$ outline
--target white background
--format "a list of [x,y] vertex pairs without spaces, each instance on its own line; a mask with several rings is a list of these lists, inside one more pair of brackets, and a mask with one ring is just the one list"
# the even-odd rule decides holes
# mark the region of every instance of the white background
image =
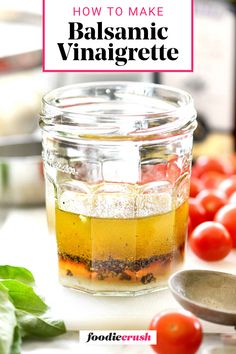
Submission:
[[[191,0],[180,0],[176,1],[168,0],[150,0],[146,2],[142,0],[131,1],[121,0],[83,0],[78,1],[74,0],[67,1],[61,0],[56,2],[52,0],[45,0],[45,70],[52,70],[142,70],[140,71],[148,70],[152,71],[159,70],[191,70]],[[167,40],[163,41],[147,40],[118,40],[114,41],[104,40],[86,40],[82,39],[78,41],[80,47],[90,47],[95,48],[106,47],[109,43],[113,42],[114,48],[129,46],[140,48],[144,47],[149,48],[156,44],[158,48],[164,43],[166,48],[176,47],[179,51],[179,58],[175,61],[166,60],[164,61],[154,61],[150,60],[144,61],[138,60],[129,62],[124,66],[117,66],[114,61],[73,61],[72,56],[66,61],[62,60],[57,44],[59,42],[63,42],[67,43],[72,41],[68,40],[69,34],[69,21],[74,21],[83,23],[84,27],[97,27],[96,22],[103,22],[103,27],[124,27],[129,26],[150,27],[151,22],[155,22],[157,28],[164,26],[169,28],[168,32],[169,36]],[[144,7],[148,10],[149,7],[163,7],[163,17],[151,16],[128,16],[128,7]],[[101,16],[73,16],[73,7],[79,8],[102,6]],[[107,6],[119,7],[123,8],[123,16],[109,16]]]

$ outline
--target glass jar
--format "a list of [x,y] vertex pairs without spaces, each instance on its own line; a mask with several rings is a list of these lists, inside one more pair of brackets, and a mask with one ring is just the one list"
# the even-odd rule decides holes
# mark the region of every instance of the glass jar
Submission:
[[60,282],[66,286],[97,295],[133,295],[142,294],[166,287],[168,277],[183,264],[188,214],[188,203],[192,142],[193,132],[196,126],[196,114],[191,96],[185,92],[164,86],[145,83],[117,82],[98,82],[64,87],[51,92],[44,97],[42,115],[40,123],[43,133],[43,152],[47,192],[47,206],[50,225],[55,229],[58,251]]

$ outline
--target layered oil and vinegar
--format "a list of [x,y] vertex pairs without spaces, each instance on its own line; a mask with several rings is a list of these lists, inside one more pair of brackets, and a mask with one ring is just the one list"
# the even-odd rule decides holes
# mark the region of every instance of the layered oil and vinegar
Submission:
[[55,222],[58,250],[60,279],[62,284],[92,293],[102,293],[137,294],[165,287],[169,275],[178,269],[183,263],[188,211],[188,205],[186,199],[179,202],[170,192],[148,193],[141,193],[136,186],[128,189],[128,193],[125,189],[120,193],[113,191],[106,192],[102,191],[87,195],[67,191],[61,194],[61,198],[57,201]]

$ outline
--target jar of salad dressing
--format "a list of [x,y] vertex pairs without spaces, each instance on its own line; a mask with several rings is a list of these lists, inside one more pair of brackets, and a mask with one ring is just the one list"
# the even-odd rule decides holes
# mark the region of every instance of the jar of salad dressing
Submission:
[[196,114],[191,97],[185,92],[173,88],[146,83],[117,82],[99,82],[69,86],[57,89],[46,95],[43,100],[43,109],[40,124],[43,131],[43,153],[47,194],[47,205],[50,225],[54,226],[57,241],[60,281],[63,285],[97,295],[138,295],[158,290],[166,287],[168,277],[183,264],[188,214],[188,203],[192,142],[193,132],[196,126]]

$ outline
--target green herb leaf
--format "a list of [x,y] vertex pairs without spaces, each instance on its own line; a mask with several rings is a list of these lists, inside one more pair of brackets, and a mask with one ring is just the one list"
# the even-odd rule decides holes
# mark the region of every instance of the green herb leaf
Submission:
[[45,313],[48,308],[48,307],[44,302],[34,291],[32,287],[17,280],[2,280],[1,282],[8,290],[9,295],[14,305],[17,309],[25,311],[30,313],[33,314],[39,315]]
[[35,281],[33,276],[31,272],[25,268],[6,265],[0,265],[0,279],[14,279],[30,285],[34,285]]
[[21,311],[18,310],[16,316],[21,329],[27,338],[32,337],[48,338],[60,335],[66,332],[66,330],[65,325],[63,321],[59,320],[52,319],[46,314],[42,316],[37,316]]
[[47,338],[60,335],[66,332],[64,321],[51,319],[47,313],[48,307],[40,297],[35,292],[30,284],[34,284],[34,277],[27,269],[19,267],[13,267],[7,265],[3,266],[0,266],[0,354],[21,354],[21,341],[23,337],[34,338]]
[[12,343],[14,336],[14,329],[16,325],[16,321],[15,310],[13,305],[9,299],[8,293],[6,289],[3,285],[0,284],[0,353],[3,354],[9,354],[11,353],[11,349]]
[[13,341],[11,348],[11,354],[20,354],[21,352],[21,340],[20,329],[18,325],[15,327]]

